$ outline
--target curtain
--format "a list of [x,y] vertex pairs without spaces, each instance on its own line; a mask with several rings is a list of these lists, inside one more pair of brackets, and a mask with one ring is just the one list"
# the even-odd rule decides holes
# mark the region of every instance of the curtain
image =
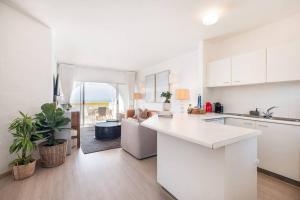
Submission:
[[88,67],[76,66],[76,73],[74,79],[74,81],[88,82],[92,82],[111,83],[122,83],[127,84],[128,82],[127,71],[120,71],[111,69],[106,69],[94,67]]
[[72,65],[61,64],[59,65],[59,69],[60,73],[59,74],[61,83],[61,87],[63,95],[63,98],[64,102],[62,103],[70,103],[70,100],[72,92],[74,80],[75,71],[75,67]]
[[128,86],[129,102],[129,108],[133,108],[134,106],[133,93],[135,92],[136,78],[136,72],[127,72]]

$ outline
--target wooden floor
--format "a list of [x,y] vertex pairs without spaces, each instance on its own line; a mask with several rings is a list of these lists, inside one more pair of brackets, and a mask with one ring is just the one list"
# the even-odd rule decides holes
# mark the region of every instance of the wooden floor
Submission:
[[[0,180],[0,199],[3,200],[94,200],[173,200],[156,182],[156,158],[154,157],[140,161],[135,159],[121,149],[115,149],[106,151],[89,154],[83,154],[80,150],[76,150],[67,158],[67,162],[63,165],[55,168],[47,169],[38,169],[35,175],[28,179],[21,181],[15,181],[10,177],[6,177]],[[263,174],[258,174],[258,200],[300,200],[300,188],[295,187]]]

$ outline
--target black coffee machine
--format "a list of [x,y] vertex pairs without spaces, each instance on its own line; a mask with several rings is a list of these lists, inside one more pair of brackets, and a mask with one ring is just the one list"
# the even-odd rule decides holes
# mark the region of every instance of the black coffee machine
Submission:
[[214,104],[214,112],[217,113],[223,113],[223,105],[221,103],[217,102],[215,103]]

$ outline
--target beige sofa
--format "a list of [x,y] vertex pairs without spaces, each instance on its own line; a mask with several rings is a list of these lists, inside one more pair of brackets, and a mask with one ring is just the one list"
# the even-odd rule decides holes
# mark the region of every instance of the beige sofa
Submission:
[[122,119],[121,130],[121,147],[126,151],[138,159],[142,159],[153,156],[157,154],[157,135],[156,131],[150,129],[145,127],[141,126],[138,120],[132,118]]

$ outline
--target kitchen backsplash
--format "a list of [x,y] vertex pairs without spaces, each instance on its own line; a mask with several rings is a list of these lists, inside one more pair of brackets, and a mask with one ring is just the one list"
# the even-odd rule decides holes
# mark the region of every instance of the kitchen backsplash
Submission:
[[272,83],[256,85],[244,86],[221,87],[217,88],[208,88],[206,92],[206,100],[213,102],[221,102],[224,106],[224,112],[229,113],[249,113],[250,110],[255,110],[255,108],[259,108],[262,114],[268,107],[275,106],[279,107],[273,110],[274,116],[283,117],[300,118],[300,81],[296,82],[280,83]]

